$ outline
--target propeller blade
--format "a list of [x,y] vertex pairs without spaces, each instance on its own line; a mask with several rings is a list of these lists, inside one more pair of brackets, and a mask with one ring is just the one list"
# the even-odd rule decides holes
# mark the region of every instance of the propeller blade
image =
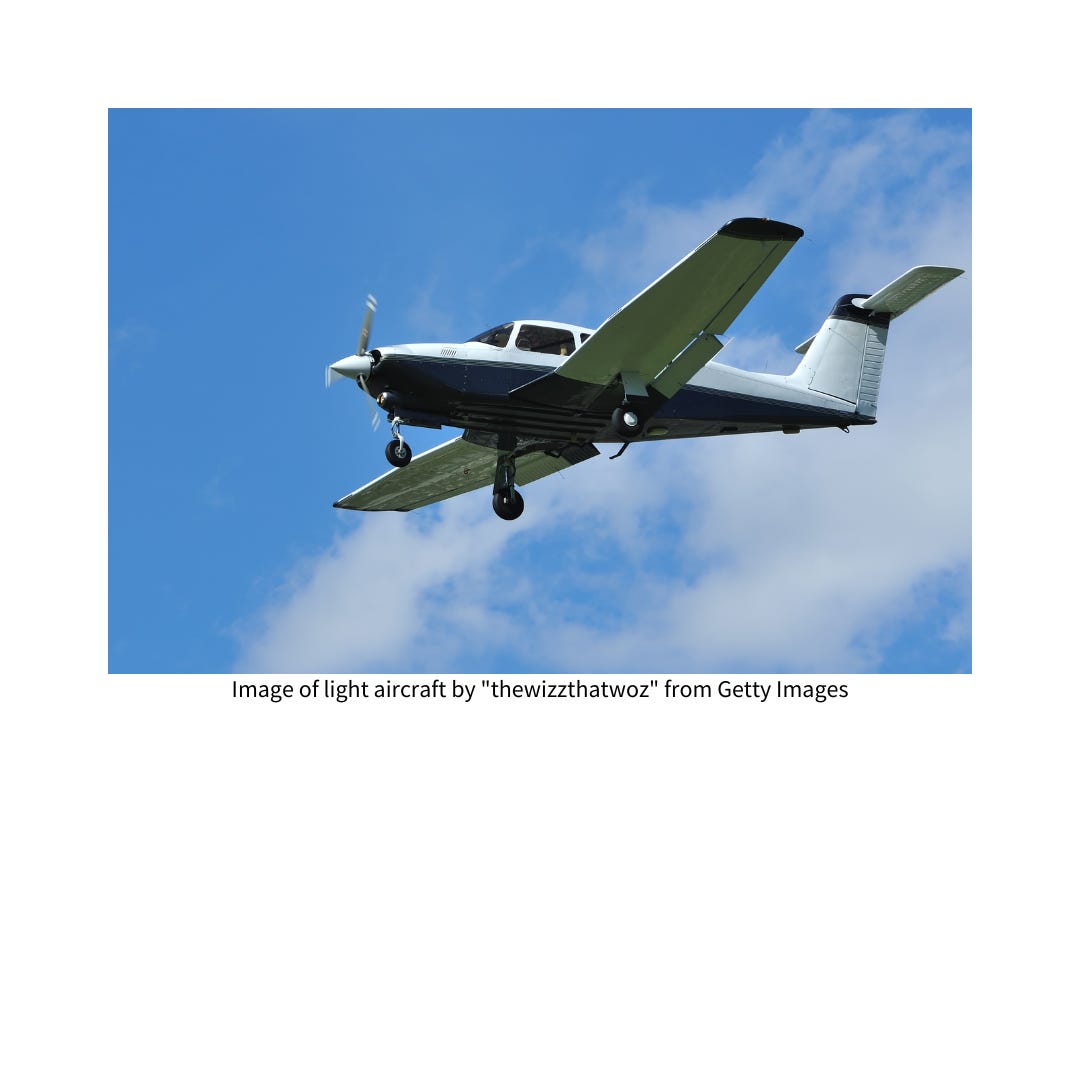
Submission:
[[379,426],[380,417],[368,388],[365,378],[362,375],[358,377],[358,381],[364,393],[371,416],[371,425],[373,432],[377,431]]
[[366,312],[360,335],[358,344],[357,355],[362,355],[366,352],[374,313],[377,306],[374,296],[368,295],[366,303]]
[[343,378],[348,378],[356,381],[364,393],[371,416],[372,431],[377,430],[380,418],[367,384],[366,377],[371,373],[373,360],[367,353],[367,349],[373,318],[377,305],[375,298],[369,294],[366,303],[366,311],[359,338],[356,354],[342,359],[326,368],[326,387],[329,388],[333,382]]

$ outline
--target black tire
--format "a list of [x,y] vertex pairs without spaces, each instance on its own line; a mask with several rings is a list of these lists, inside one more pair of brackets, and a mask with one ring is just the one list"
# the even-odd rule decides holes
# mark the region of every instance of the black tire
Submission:
[[385,449],[385,455],[388,461],[392,466],[400,468],[408,465],[411,460],[412,454],[411,448],[406,443],[393,439],[387,445]]
[[493,496],[492,505],[496,514],[504,520],[513,520],[519,517],[524,509],[524,499],[518,491],[512,490],[496,492]]
[[612,413],[612,423],[618,435],[627,439],[632,439],[638,437],[643,432],[644,422],[638,412],[621,406]]

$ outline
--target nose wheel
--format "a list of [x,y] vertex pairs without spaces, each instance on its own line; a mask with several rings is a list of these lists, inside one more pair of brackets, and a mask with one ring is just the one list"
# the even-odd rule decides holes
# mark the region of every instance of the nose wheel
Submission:
[[412,450],[402,437],[400,433],[401,421],[394,417],[391,422],[391,426],[394,437],[385,447],[385,455],[388,462],[393,466],[399,468],[408,465],[412,457]]
[[394,439],[389,442],[385,449],[385,455],[389,463],[393,466],[399,468],[406,466],[411,461],[412,453],[411,449],[407,443],[400,439]]

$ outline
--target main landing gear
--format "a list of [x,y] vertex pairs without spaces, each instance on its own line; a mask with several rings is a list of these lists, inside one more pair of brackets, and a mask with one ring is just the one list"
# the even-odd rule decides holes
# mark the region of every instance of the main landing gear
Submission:
[[624,371],[619,373],[624,393],[622,401],[612,414],[611,421],[613,429],[619,437],[627,441],[636,439],[643,434],[646,422],[652,415],[662,400],[655,391],[651,391],[640,374],[630,371]]
[[636,439],[644,430],[644,420],[640,412],[627,403],[625,403],[614,410],[612,417],[612,424],[619,436],[627,440]]
[[500,457],[496,469],[492,503],[495,514],[504,520],[513,520],[521,516],[524,509],[524,499],[514,486],[515,466],[513,457],[508,454]]
[[400,434],[400,420],[392,420],[391,426],[394,437],[387,445],[385,449],[385,455],[388,462],[393,466],[399,468],[408,465],[412,457],[412,450]]

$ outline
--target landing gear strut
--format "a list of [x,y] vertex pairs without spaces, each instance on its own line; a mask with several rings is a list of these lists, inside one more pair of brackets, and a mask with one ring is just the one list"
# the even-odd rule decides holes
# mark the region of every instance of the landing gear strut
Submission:
[[515,469],[514,458],[510,455],[503,455],[499,460],[496,469],[492,503],[495,514],[505,520],[513,520],[519,517],[524,509],[524,499],[514,487]]

